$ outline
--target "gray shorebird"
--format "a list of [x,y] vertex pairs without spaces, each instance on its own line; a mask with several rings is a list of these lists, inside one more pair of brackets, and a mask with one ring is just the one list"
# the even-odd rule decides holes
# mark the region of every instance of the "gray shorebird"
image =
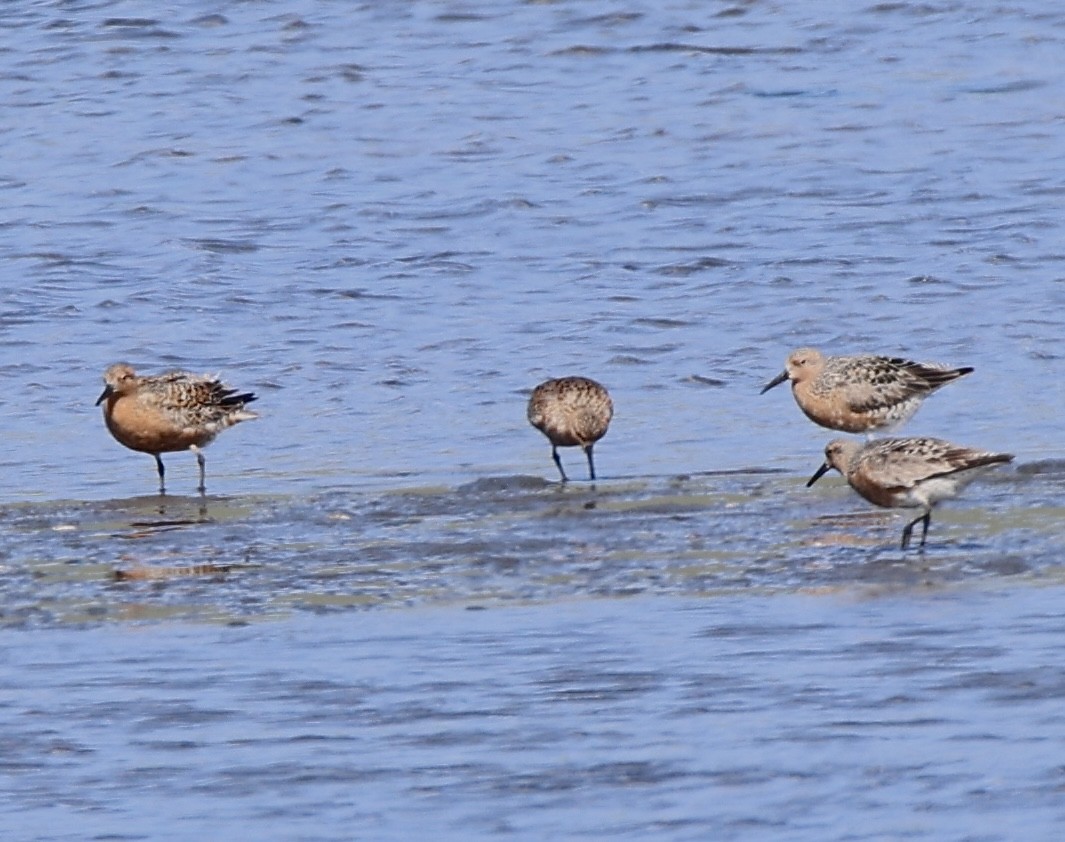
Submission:
[[932,363],[918,363],[906,359],[872,355],[846,356],[826,356],[812,347],[794,350],[788,357],[785,370],[763,387],[761,394],[790,379],[794,398],[805,415],[820,426],[849,433],[870,433],[899,427],[915,413],[923,400],[936,390],[973,371],[972,367],[953,368]]
[[205,459],[201,450],[223,430],[242,421],[257,418],[257,414],[245,409],[245,405],[256,399],[253,393],[239,393],[216,378],[176,371],[154,376],[138,376],[128,364],[118,363],[109,367],[104,374],[105,387],[96,404],[102,404],[105,423],[112,436],[121,444],[133,450],[153,455],[156,461],[161,494],[165,494],[164,467],[160,453],[190,450],[196,455],[199,467],[199,491],[205,494]]
[[593,457],[593,445],[606,434],[613,412],[613,404],[605,387],[590,378],[574,376],[545,381],[534,389],[528,403],[527,412],[528,421],[548,438],[552,446],[552,457],[558,468],[563,482],[568,481],[558,453],[558,447],[580,446],[587,456],[590,479],[596,479]]
[[830,469],[838,470],[854,490],[869,502],[885,508],[920,508],[922,513],[903,529],[901,547],[904,551],[909,545],[913,528],[920,521],[923,525],[920,546],[924,546],[931,518],[932,508],[940,501],[953,498],[970,482],[987,469],[1012,461],[1014,455],[978,450],[934,438],[884,438],[861,444],[852,440],[838,439],[829,442],[825,449],[825,462],[806,483],[809,488]]

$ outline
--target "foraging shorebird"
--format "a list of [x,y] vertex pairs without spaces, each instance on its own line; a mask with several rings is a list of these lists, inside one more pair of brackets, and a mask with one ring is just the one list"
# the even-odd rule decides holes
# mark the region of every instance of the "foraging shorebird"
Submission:
[[552,446],[552,457],[560,472],[563,483],[568,481],[558,453],[558,447],[580,446],[587,456],[590,479],[596,479],[593,458],[593,445],[606,434],[613,412],[613,404],[605,387],[590,378],[574,376],[545,381],[535,388],[528,403],[527,412],[528,421],[548,438]]
[[838,470],[853,489],[869,502],[885,508],[920,508],[922,513],[903,529],[901,547],[904,551],[909,545],[913,528],[920,521],[923,525],[920,546],[924,546],[930,522],[932,508],[940,501],[953,498],[971,481],[988,468],[1010,462],[1015,457],[1011,454],[989,452],[958,445],[936,438],[919,437],[881,439],[861,444],[851,440],[835,439],[825,447],[825,462],[806,483],[809,488],[830,469]]
[[245,405],[256,399],[253,393],[239,393],[216,378],[176,371],[154,376],[138,376],[128,364],[118,363],[109,367],[104,374],[105,387],[96,404],[102,404],[105,423],[114,438],[128,448],[153,455],[157,464],[160,494],[165,494],[164,467],[160,453],[190,450],[195,453],[199,467],[199,492],[205,494],[205,459],[201,450],[223,430],[242,421],[257,418],[257,414],[245,409]]
[[932,363],[918,363],[904,359],[872,355],[848,356],[826,356],[814,348],[801,348],[788,355],[785,370],[763,387],[762,394],[789,379],[795,400],[808,418],[826,428],[853,433],[870,433],[899,427],[915,413],[923,400],[936,390],[973,371],[972,367],[953,368]]

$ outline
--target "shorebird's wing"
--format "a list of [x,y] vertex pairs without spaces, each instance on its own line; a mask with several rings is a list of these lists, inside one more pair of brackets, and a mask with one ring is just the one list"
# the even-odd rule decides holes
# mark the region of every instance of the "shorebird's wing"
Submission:
[[867,456],[867,471],[881,484],[904,488],[910,488],[925,480],[991,465],[1004,463],[1012,460],[1012,455],[979,450],[955,444],[939,439],[925,437],[921,438],[889,439],[874,445]]
[[[853,412],[868,413],[901,405],[911,400],[923,398],[936,387],[926,375],[932,369],[903,359],[867,356],[853,359],[840,374],[840,379],[848,405]],[[936,384],[942,385],[954,377]]]
[[[166,413],[174,423],[183,426],[197,426],[217,423],[225,420],[235,413],[240,413],[244,404],[256,399],[255,395],[248,393],[239,394],[237,389],[230,388],[216,377],[195,375],[187,372],[175,371],[143,379],[138,390],[138,397],[146,403]],[[247,412],[235,420],[254,417],[254,413]]]

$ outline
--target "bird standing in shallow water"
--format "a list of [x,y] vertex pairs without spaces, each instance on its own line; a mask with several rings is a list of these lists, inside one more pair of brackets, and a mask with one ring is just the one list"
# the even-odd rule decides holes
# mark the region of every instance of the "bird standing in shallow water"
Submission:
[[854,490],[871,503],[885,508],[920,508],[923,513],[905,526],[900,547],[905,550],[909,545],[913,528],[919,522],[923,523],[920,546],[924,546],[930,522],[932,508],[940,501],[954,497],[971,481],[988,468],[1013,461],[1013,454],[988,452],[954,444],[941,439],[922,437],[918,438],[888,438],[861,444],[850,440],[838,439],[829,442],[825,449],[825,462],[808,481],[807,487],[811,486],[830,469],[838,470]]
[[528,421],[548,438],[552,446],[552,457],[558,467],[563,483],[568,481],[558,453],[557,447],[580,446],[586,454],[589,467],[590,479],[596,479],[593,457],[593,445],[606,434],[613,412],[613,404],[605,387],[590,378],[574,376],[545,381],[535,388],[528,403],[527,412]]
[[794,397],[800,408],[812,421],[826,428],[853,433],[869,433],[898,427],[912,416],[926,397],[939,388],[973,371],[971,367],[952,368],[932,363],[918,363],[904,359],[872,355],[846,356],[826,356],[814,348],[799,348],[789,355],[783,372],[765,385],[761,394],[790,379]]
[[102,404],[106,426],[116,440],[130,449],[151,454],[156,460],[161,494],[165,494],[164,467],[160,453],[190,450],[195,453],[199,467],[199,492],[205,494],[205,459],[201,450],[223,430],[241,421],[257,418],[257,414],[244,408],[246,404],[257,399],[253,393],[239,393],[214,377],[196,375],[180,371],[141,377],[128,364],[118,363],[109,367],[104,374],[105,387],[96,404]]

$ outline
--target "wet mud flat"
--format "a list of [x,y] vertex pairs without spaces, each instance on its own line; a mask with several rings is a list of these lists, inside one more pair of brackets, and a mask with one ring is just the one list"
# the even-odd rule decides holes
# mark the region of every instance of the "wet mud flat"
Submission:
[[1059,577],[1065,518],[1065,464],[1054,461],[1019,465],[984,479],[951,504],[936,508],[926,550],[901,552],[897,542],[908,512],[873,510],[836,478],[815,490],[804,489],[802,478],[767,469],[660,477],[615,478],[564,485],[531,476],[488,477],[453,486],[406,486],[368,492],[328,492],[306,497],[140,497],[102,501],[9,505],[0,510],[3,607],[0,622],[8,626],[43,626],[176,619],[237,623],[300,612],[459,604],[469,607],[643,594],[697,595],[850,588],[928,588],[966,580],[1012,576]]

